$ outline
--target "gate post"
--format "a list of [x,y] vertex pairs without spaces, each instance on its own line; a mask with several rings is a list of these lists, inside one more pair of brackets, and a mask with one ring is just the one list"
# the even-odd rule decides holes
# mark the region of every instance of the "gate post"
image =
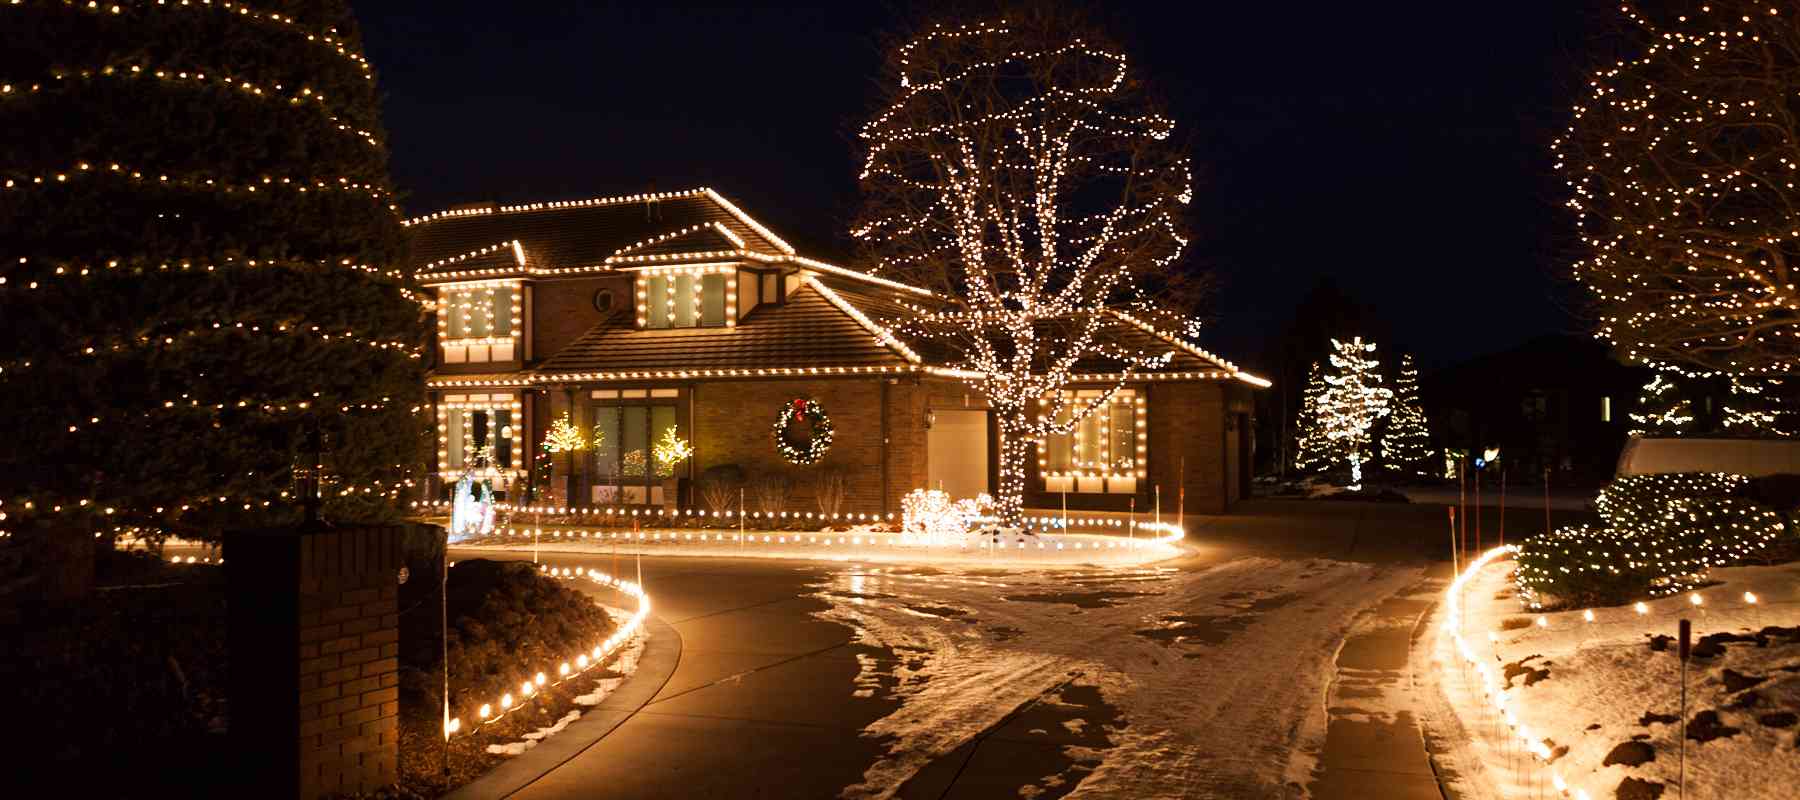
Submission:
[[258,795],[313,800],[331,794],[368,792],[394,783],[397,777],[398,651],[397,591],[403,528],[396,526],[314,528],[235,532],[226,536],[230,694],[230,736],[235,757],[232,768]]

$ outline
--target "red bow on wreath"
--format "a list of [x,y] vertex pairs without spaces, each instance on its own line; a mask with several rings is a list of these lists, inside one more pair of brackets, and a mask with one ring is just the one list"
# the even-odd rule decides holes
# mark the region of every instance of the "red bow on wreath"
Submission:
[[801,398],[797,398],[792,401],[793,407],[793,416],[796,421],[803,419],[807,401]]

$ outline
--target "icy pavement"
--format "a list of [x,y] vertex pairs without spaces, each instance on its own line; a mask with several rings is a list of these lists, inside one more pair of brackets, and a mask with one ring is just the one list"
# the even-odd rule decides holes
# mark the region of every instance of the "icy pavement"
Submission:
[[813,588],[829,606],[817,616],[852,627],[858,643],[881,655],[863,656],[858,692],[898,700],[898,709],[864,728],[863,735],[884,744],[885,752],[843,796],[857,798],[939,796],[927,788],[968,782],[985,750],[1005,754],[1016,775],[1007,786],[983,784],[979,796],[1191,798],[1304,797],[1326,736],[1326,691],[1337,649],[1360,612],[1419,582],[1420,569],[1320,560],[1242,558],[1211,566],[1009,570],[853,564]]

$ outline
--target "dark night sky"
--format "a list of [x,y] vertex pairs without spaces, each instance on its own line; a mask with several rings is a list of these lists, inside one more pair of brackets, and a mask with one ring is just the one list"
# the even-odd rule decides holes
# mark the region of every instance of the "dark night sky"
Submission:
[[[1583,0],[1525,0],[1496,4],[1418,3],[1112,3],[1100,13],[1179,122],[1197,163],[1196,246],[1184,266],[1211,271],[1221,282],[1205,344],[1247,362],[1289,321],[1304,290],[1330,275],[1386,322],[1396,342],[1430,366],[1500,349],[1541,334],[1579,330],[1554,274],[1568,226],[1547,151],[1579,79],[1584,40],[1602,14]],[[869,105],[881,37],[903,13],[898,6],[858,3],[743,9],[573,3],[367,0],[356,4],[385,96],[394,170],[410,216],[476,200],[519,202],[710,185],[807,251],[840,260],[851,251],[844,231],[857,202],[855,129]]]

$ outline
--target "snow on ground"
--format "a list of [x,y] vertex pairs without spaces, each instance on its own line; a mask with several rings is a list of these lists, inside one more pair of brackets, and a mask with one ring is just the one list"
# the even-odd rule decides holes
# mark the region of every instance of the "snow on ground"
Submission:
[[[640,631],[622,648],[607,669],[618,675],[598,680],[593,690],[573,698],[573,703],[585,708],[596,706],[610,694],[634,672],[644,647],[644,636]],[[510,756],[517,756],[536,746],[541,741],[560,732],[582,716],[582,710],[576,709],[568,712],[555,723],[525,734],[520,740],[501,744],[489,744],[486,749],[489,753]],[[621,608],[602,605],[603,609],[619,627],[627,624],[634,613]]]
[[845,790],[846,797],[891,798],[917,772],[1034,700],[1070,708],[1081,690],[1100,696],[1057,733],[1081,740],[1063,748],[1071,767],[1020,789],[1019,796],[1062,795],[1075,783],[1072,797],[1288,797],[1302,794],[1324,738],[1323,696],[1335,648],[1358,612],[1418,580],[1419,570],[1320,560],[1288,561],[1245,557],[1200,570],[1164,566],[1021,571],[859,566],[833,576],[815,595],[831,605],[819,616],[854,628],[860,644],[892,650],[893,658],[864,658],[860,686],[899,699],[900,708],[864,729],[865,737],[884,738],[888,754],[865,771],[863,783]]
[[[1697,648],[1688,666],[1687,796],[1714,798],[1789,798],[1800,779],[1800,629],[1769,630],[1800,623],[1800,564],[1714,570],[1716,584],[1699,590],[1703,606],[1684,595],[1646,602],[1644,614],[1629,606],[1595,609],[1589,622],[1581,610],[1539,615],[1521,611],[1508,581],[1512,561],[1493,562],[1470,580],[1464,595],[1464,637],[1479,657],[1512,674],[1508,691],[1517,720],[1537,739],[1544,740],[1553,757],[1547,766],[1523,751],[1521,737],[1510,734],[1443,631],[1433,638],[1432,670],[1437,688],[1456,714],[1427,719],[1428,726],[1453,741],[1443,759],[1454,778],[1452,786],[1471,799],[1553,796],[1557,776],[1567,783],[1570,798],[1645,797],[1676,796],[1681,745],[1680,664],[1674,643],[1653,636],[1675,637],[1681,617],[1692,620]],[[1749,641],[1719,641],[1741,635]]]

